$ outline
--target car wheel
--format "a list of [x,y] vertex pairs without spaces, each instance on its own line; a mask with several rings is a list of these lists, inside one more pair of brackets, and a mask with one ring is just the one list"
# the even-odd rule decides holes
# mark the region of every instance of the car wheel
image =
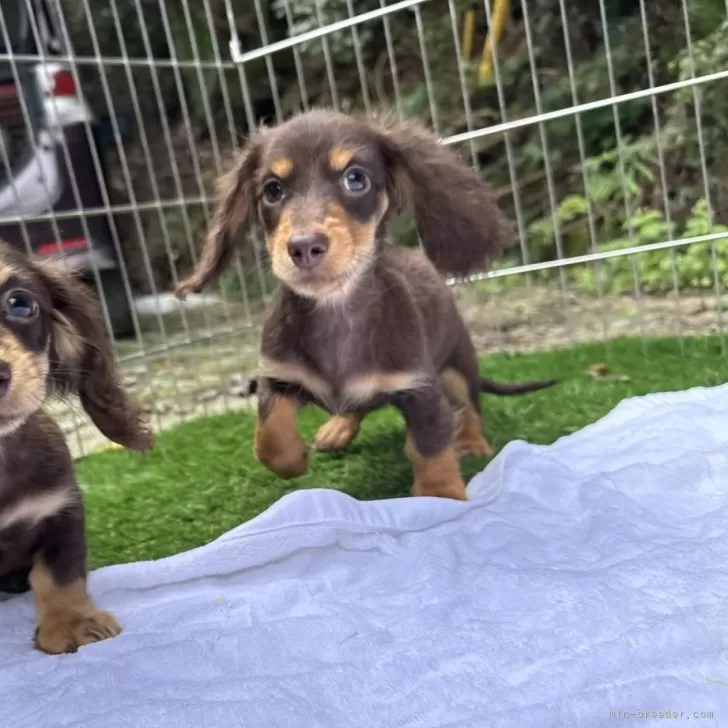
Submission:
[[102,291],[98,291],[99,296],[103,295],[107,307],[114,338],[126,338],[134,335],[134,325],[131,304],[127,297],[122,275],[119,270],[99,271]]

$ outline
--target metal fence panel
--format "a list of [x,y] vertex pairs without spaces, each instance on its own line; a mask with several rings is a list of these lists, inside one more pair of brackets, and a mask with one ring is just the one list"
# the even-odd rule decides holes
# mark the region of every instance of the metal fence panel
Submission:
[[[488,177],[492,158],[501,160],[504,184],[497,192],[517,224],[519,243],[505,263],[455,286],[467,319],[484,327],[475,337],[482,350],[514,349],[573,342],[622,334],[689,333],[723,330],[722,291],[726,230],[718,226],[713,202],[715,174],[702,103],[703,93],[728,79],[728,67],[703,68],[696,60],[707,38],[693,41],[691,0],[681,0],[680,70],[657,82],[652,17],[664,4],[641,1],[629,21],[639,22],[639,43],[627,50],[643,62],[644,74],[620,75],[624,25],[613,1],[598,0],[597,52],[603,60],[602,96],[594,98],[582,77],[586,62],[574,26],[576,9],[562,0],[253,0],[93,0],[35,0],[25,0],[33,43],[18,46],[12,4],[0,4],[1,63],[11,84],[22,86],[24,69],[63,68],[93,114],[79,121],[91,160],[80,170],[64,133],[38,133],[22,93],[20,113],[34,152],[50,144],[70,171],[68,183],[75,205],[25,212],[18,193],[15,206],[0,212],[0,225],[20,223],[25,247],[30,249],[29,225],[49,224],[60,251],[64,249],[63,221],[80,220],[85,240],[93,240],[91,221],[105,219],[111,248],[119,263],[118,288],[131,303],[132,335],[117,342],[129,385],[148,406],[158,427],[198,414],[248,406],[245,381],[256,361],[258,324],[273,287],[260,238],[241,256],[218,289],[182,307],[169,292],[195,262],[202,234],[210,219],[215,180],[232,153],[261,122],[273,123],[317,104],[346,111],[391,108],[401,115],[417,115],[448,144],[458,147],[481,174]],[[675,224],[664,100],[690,93],[691,144],[697,148],[704,228]],[[608,157],[619,205],[612,214],[623,223],[619,245],[604,246],[604,218],[592,189],[603,170],[589,153],[588,120],[604,110],[610,114],[614,143]],[[635,164],[650,184],[664,234],[645,241],[635,227],[634,186],[628,167]],[[556,107],[540,46],[545,14],[552,12],[549,29],[560,32],[558,67],[569,91]],[[698,291],[685,291],[678,255],[700,245],[710,247],[710,280]],[[650,162],[631,158],[633,139],[623,125],[637,105],[650,118]],[[58,410],[80,453],[98,443],[79,409],[61,405]],[[526,202],[527,191],[535,187],[542,195],[548,252],[533,247],[534,216]],[[610,261],[627,260],[629,305],[609,291]],[[578,227],[583,239],[576,250],[567,243],[574,220],[564,213],[564,179],[579,204]],[[658,302],[642,263],[659,252],[665,280]],[[583,305],[595,328],[588,332],[575,299],[585,300],[572,272],[589,270],[590,300]],[[573,127],[577,160],[562,159],[556,124]],[[513,296],[521,298],[517,330],[548,330],[548,336],[507,335]],[[45,110],[59,119],[67,112],[64,96],[46,92]],[[98,203],[83,200],[81,172],[97,181]],[[685,310],[702,305],[700,324],[685,331]],[[109,276],[92,264],[88,277],[102,293]],[[18,176],[3,146],[3,170],[11,190]],[[523,148],[537,160],[533,174],[522,171]],[[473,57],[475,36],[485,42],[481,61]],[[513,74],[515,54],[530,80]],[[100,296],[110,328],[109,296]],[[528,109],[513,100],[529,92]],[[504,18],[508,19],[505,35],[496,37]],[[547,325],[541,320],[546,309],[554,315]],[[51,195],[53,180],[40,180]],[[620,306],[630,309],[620,320]]]

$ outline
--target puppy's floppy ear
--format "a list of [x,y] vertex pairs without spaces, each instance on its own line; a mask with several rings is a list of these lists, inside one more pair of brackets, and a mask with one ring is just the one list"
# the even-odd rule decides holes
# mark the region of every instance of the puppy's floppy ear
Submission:
[[49,376],[53,387],[62,390],[69,390],[78,394],[83,407],[99,430],[111,440],[130,449],[145,450],[151,447],[153,438],[146,426],[140,411],[124,391],[111,342],[106,331],[100,303],[84,283],[53,263],[38,262],[33,265],[51,297],[53,309]]
[[375,122],[375,128],[389,173],[390,192],[396,205],[409,204],[413,210],[416,226],[426,252],[437,268],[446,274],[461,275],[484,270],[513,239],[513,228],[498,208],[488,188],[480,181],[472,168],[468,166],[449,148],[439,143],[436,137],[417,123],[386,117]]
[[216,206],[207,234],[201,257],[193,273],[179,284],[176,290],[177,298],[184,299],[189,292],[199,292],[209,283],[217,278],[229,264],[233,256],[238,236],[244,234],[252,222],[255,212],[255,172],[259,163],[260,147],[260,138],[251,139],[244,149],[237,152],[231,167],[218,178]]

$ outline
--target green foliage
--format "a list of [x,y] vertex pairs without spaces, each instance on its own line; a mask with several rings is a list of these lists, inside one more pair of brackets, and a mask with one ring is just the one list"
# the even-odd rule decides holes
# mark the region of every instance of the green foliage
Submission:
[[588,193],[591,200],[597,207],[613,203],[623,203],[625,199],[630,200],[636,199],[640,194],[644,185],[654,181],[656,158],[654,142],[651,138],[642,137],[635,140],[623,137],[621,148],[614,147],[606,150],[597,156],[586,160],[586,168],[588,180]]
[[[669,110],[670,125],[668,131],[669,146],[678,149],[685,158],[697,166],[700,160],[700,140],[697,133],[697,125],[699,119],[703,141],[703,149],[708,165],[721,160],[725,153],[728,130],[728,99],[722,82],[680,89],[675,96],[676,101]],[[724,70],[728,67],[728,21],[724,15],[723,22],[713,29],[711,33],[694,44],[691,53],[686,49],[680,52],[670,65],[671,70],[682,81]],[[699,106],[695,107],[696,99]]]
[[694,206],[689,217],[682,226],[670,226],[660,211],[652,209],[641,210],[632,215],[624,226],[626,232],[628,223],[634,237],[623,237],[598,246],[597,252],[619,251],[628,248],[662,242],[670,239],[672,231],[679,237],[695,237],[716,233],[726,233],[726,237],[720,237],[711,243],[697,243],[676,248],[672,254],[665,250],[648,251],[637,256],[622,256],[605,259],[594,266],[582,267],[572,272],[578,286],[590,292],[595,292],[601,287],[602,292],[615,293],[627,293],[633,290],[635,283],[635,259],[639,277],[640,288],[647,293],[666,293],[677,288],[705,289],[714,286],[714,274],[723,287],[728,284],[728,226],[711,223],[707,202],[703,199]]
[[[563,69],[541,92],[544,111],[562,109],[575,104],[574,92],[579,103],[603,99],[612,95],[610,72],[616,84],[620,82],[631,85],[631,78],[641,83],[644,75],[643,58],[639,52],[634,51],[642,46],[642,30],[640,14],[631,14],[623,17],[613,16],[609,19],[610,40],[609,55],[605,46],[601,45],[591,56],[580,59],[573,69],[573,86],[567,69]],[[580,118],[587,155],[598,155],[601,150],[612,148],[616,145],[617,137],[614,122],[614,110],[609,107],[589,111]],[[622,136],[641,132],[644,119],[650,108],[650,100],[646,98],[623,104],[617,109]],[[549,124],[549,133],[565,140],[570,140],[570,147],[576,142],[573,120],[567,117]],[[559,57],[551,49],[549,57],[544,58],[544,63],[553,63],[554,57]],[[572,52],[578,49],[578,44],[571,38]],[[598,2],[594,7],[598,14]],[[574,24],[573,18],[570,22],[571,29]]]
[[[290,10],[290,14],[293,22],[290,26],[289,35],[298,35],[332,23],[380,8],[379,0],[271,0],[271,6],[274,17],[283,22],[287,22],[286,5]],[[354,32],[348,31],[327,36],[327,43],[335,61],[343,63],[352,63],[355,59],[355,51]],[[381,39],[380,29],[371,23],[356,28],[356,34],[363,50],[367,51],[374,42]],[[313,49],[320,52],[321,39],[301,44],[299,48],[304,52]]]
[[726,20],[726,5],[725,0],[689,0],[687,6],[691,35],[695,38],[702,38],[709,35]]
[[[625,218],[625,210],[637,206],[643,189],[654,181],[656,160],[653,140],[649,138],[623,139],[622,148],[611,148],[594,157],[587,159],[585,165],[587,187],[586,194],[567,194],[559,203],[555,212],[534,220],[529,225],[527,231],[529,249],[539,261],[551,259],[556,246],[557,229],[561,235],[565,254],[578,255],[588,252],[591,246],[588,218],[590,212],[601,236],[610,236]],[[570,188],[583,188],[584,175],[580,165],[574,165],[570,171]]]

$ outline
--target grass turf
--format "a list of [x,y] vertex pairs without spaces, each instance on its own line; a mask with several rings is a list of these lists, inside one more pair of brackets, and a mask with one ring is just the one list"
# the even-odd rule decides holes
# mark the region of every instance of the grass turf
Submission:
[[[392,409],[374,413],[364,422],[358,439],[342,454],[313,454],[308,475],[293,481],[280,481],[255,461],[251,453],[255,418],[248,413],[234,413],[187,422],[160,434],[153,452],[142,455],[113,450],[88,456],[77,463],[79,479],[86,496],[90,566],[158,558],[203,544],[258,514],[283,495],[301,488],[334,487],[362,500],[407,496],[411,480],[410,468],[403,454],[404,432],[401,416]],[[623,340],[537,354],[489,356],[483,363],[483,373],[500,380],[558,377],[561,383],[551,389],[514,397],[484,396],[485,433],[498,451],[513,438],[547,444],[602,417],[626,396],[720,384],[728,370],[718,336],[686,340],[683,353],[677,339]],[[312,407],[300,415],[300,430],[309,442],[326,415]],[[597,361],[607,363],[610,373],[629,377],[629,381],[593,380],[586,370]],[[461,467],[467,479],[484,467],[486,460],[464,459]]]

